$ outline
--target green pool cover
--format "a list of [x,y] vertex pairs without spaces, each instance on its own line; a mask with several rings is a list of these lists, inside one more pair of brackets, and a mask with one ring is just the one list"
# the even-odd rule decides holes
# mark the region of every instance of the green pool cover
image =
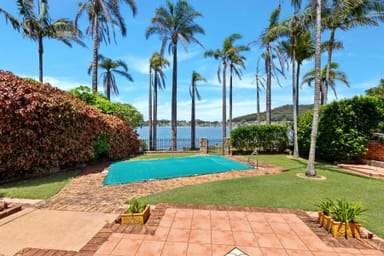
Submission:
[[252,166],[244,164],[219,156],[192,156],[194,157],[173,158],[150,160],[146,160],[128,161],[113,163],[110,167],[108,174],[104,181],[104,185],[122,184],[126,183],[150,180],[159,179],[164,179],[213,173],[224,172],[234,170],[241,170],[252,169]]

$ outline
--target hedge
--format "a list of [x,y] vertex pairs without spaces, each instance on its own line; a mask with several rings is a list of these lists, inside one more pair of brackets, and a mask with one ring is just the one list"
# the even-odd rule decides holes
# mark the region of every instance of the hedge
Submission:
[[288,128],[286,125],[274,124],[269,125],[256,125],[242,126],[232,130],[231,135],[231,146],[240,151],[254,151],[256,148],[259,152],[272,153],[281,153],[287,148],[289,143],[288,134]]
[[[89,161],[104,155],[113,160],[122,158],[137,152],[139,143],[136,132],[124,121],[116,117],[100,113],[97,109],[74,97],[71,93],[63,91],[48,84],[41,84],[35,81],[18,77],[9,72],[0,71],[0,180],[5,180],[40,175],[57,171],[61,168],[75,165]],[[110,138],[110,148],[96,154],[97,146],[101,134],[107,134]]]

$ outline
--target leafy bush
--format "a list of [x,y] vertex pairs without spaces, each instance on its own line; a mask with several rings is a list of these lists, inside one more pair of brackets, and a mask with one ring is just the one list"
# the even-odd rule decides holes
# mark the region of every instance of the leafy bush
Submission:
[[258,125],[242,126],[232,130],[231,135],[231,142],[232,146],[238,150],[245,151],[253,151],[256,149],[260,152],[283,152],[287,148],[288,144],[288,129],[286,125],[273,124],[271,125]]
[[[357,96],[350,99],[343,100],[329,104],[321,108],[320,114],[318,135],[317,144],[317,156],[322,159],[331,161],[344,160],[350,160],[359,158],[366,150],[372,132],[378,129],[379,123],[382,118],[381,104],[377,98],[364,96]],[[298,137],[300,154],[307,156],[309,151],[311,130],[312,124],[313,110],[299,117],[298,126]]]
[[137,152],[139,143],[136,134],[127,123],[116,117],[100,113],[97,109],[76,98],[71,94],[53,87],[48,84],[42,84],[20,78],[9,72],[0,71],[0,181],[21,177],[34,176],[57,171],[62,167],[70,166],[89,161],[97,157],[95,145],[101,131],[107,131],[111,138],[109,150],[106,155],[112,159],[122,158]]
[[127,122],[134,128],[141,126],[143,122],[143,116],[137,109],[132,106],[128,104],[120,103],[113,103],[108,100],[105,96],[99,93],[94,94],[90,88],[85,86],[81,86],[71,90],[71,93],[80,99],[86,102],[86,103],[95,107],[103,113],[113,115],[118,117]]

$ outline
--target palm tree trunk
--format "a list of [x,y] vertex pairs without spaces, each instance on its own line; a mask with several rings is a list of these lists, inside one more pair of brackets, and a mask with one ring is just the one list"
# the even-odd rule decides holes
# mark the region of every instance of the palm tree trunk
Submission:
[[326,104],[327,102],[327,97],[329,84],[330,72],[330,68],[332,60],[333,46],[335,39],[335,28],[332,28],[331,31],[328,48],[327,65],[325,82],[324,84],[324,88],[322,100],[322,104]]
[[311,135],[311,142],[310,146],[309,157],[307,167],[305,172],[306,176],[316,176],[315,163],[316,145],[318,128],[319,118],[319,103],[320,97],[321,75],[321,0],[316,0],[316,39],[315,62],[315,67],[316,75],[314,95],[314,108],[312,128]]
[[267,51],[267,55],[265,56],[266,60],[266,71],[267,75],[266,90],[266,124],[271,124],[271,75],[272,77],[271,70],[271,60],[270,51],[270,47],[268,44]]
[[292,83],[293,111],[293,134],[294,144],[293,157],[298,159],[299,155],[298,147],[297,130],[297,123],[298,111],[297,113],[298,105],[298,100],[297,102],[298,94],[297,80],[296,59],[296,35],[294,35],[293,38],[292,49],[293,47],[292,54]]
[[97,15],[95,15],[95,17],[93,21],[94,22],[93,41],[94,45],[93,52],[93,61],[92,66],[93,70],[92,75],[92,87],[93,93],[96,93],[98,89],[98,66],[97,68],[98,62],[98,57],[99,39],[98,32],[99,28],[99,24]]
[[233,83],[232,85],[233,79],[233,68],[231,64],[230,69],[230,81],[229,98],[229,136],[231,136],[232,126],[232,105],[233,93],[232,89]]
[[171,117],[172,141],[172,145],[171,149],[174,151],[177,150],[177,40],[173,45],[173,69],[172,90],[172,98],[171,109],[172,107],[171,113]]
[[191,115],[191,149],[194,150],[196,146],[195,143],[195,85],[193,81],[192,86],[191,92],[192,94]]
[[149,149],[152,150],[153,150],[153,137],[152,122],[152,69],[150,65],[149,72],[149,89],[148,94],[149,92],[148,105],[148,110],[149,110],[148,114],[149,118],[148,116],[149,138]]
[[226,136],[226,71],[227,65],[225,59],[223,62],[223,79],[222,98],[222,136],[223,142],[222,152],[224,155],[224,143]]
[[158,95],[158,75],[155,73],[158,71],[155,71],[154,78],[154,96],[153,101],[154,99],[153,108],[154,108],[153,111],[153,150],[157,150],[157,115]]
[[40,35],[39,34],[38,43],[39,60],[39,80],[42,84],[43,82],[43,50],[44,52],[43,45],[43,37]]
[[257,67],[256,74],[256,107],[257,119],[257,123],[260,124],[260,103],[259,86],[259,80],[258,69]]

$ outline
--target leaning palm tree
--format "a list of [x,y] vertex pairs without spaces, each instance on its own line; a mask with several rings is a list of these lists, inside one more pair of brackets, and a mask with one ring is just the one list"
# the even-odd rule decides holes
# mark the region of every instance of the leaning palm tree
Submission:
[[166,85],[165,80],[166,76],[164,72],[164,68],[166,68],[170,65],[169,61],[158,53],[154,52],[151,58],[150,62],[151,68],[153,72],[152,82],[151,82],[153,86],[153,105],[152,103],[153,108],[152,137],[153,139],[152,144],[153,150],[157,150],[157,117],[158,95],[158,89],[164,89]]
[[119,27],[123,36],[126,36],[126,27],[124,19],[120,12],[120,2],[127,3],[130,7],[135,17],[137,9],[134,0],[86,0],[79,3],[79,10],[75,18],[75,25],[77,29],[79,19],[85,11],[89,22],[89,25],[84,33],[92,37],[93,41],[92,82],[92,88],[93,92],[97,92],[98,78],[98,72],[97,68],[98,64],[98,53],[100,42],[108,44],[110,43],[110,33],[112,32],[114,40],[115,38],[115,33],[114,28],[115,26]]
[[43,83],[43,51],[44,53],[43,38],[49,38],[58,40],[72,48],[71,42],[75,42],[83,46],[86,46],[79,38],[80,32],[75,30],[73,22],[68,19],[63,18],[52,22],[48,12],[48,0],[39,0],[37,4],[37,12],[35,15],[35,7],[32,0],[17,0],[17,5],[22,18],[20,24],[23,29],[24,36],[38,42],[39,64],[39,81]]
[[319,119],[320,96],[321,78],[321,32],[322,28],[321,21],[322,11],[321,13],[322,7],[322,0],[316,0],[311,2],[313,2],[316,15],[315,38],[315,78],[314,101],[314,108],[312,125],[311,136],[311,141],[310,145],[309,156],[307,166],[305,172],[306,176],[316,176],[315,163],[316,146],[318,129]]
[[[210,50],[206,51],[204,54],[205,57],[214,57],[215,59],[220,61],[218,66],[217,73],[218,81],[223,84],[222,91],[222,132],[223,144],[226,137],[226,127],[227,129],[226,120],[226,75],[227,65],[231,62],[230,57],[234,55],[238,50],[238,49],[234,47],[233,42],[236,40],[241,38],[240,34],[235,33],[226,38],[225,38],[222,49]],[[222,81],[220,76],[222,72]],[[224,146],[223,149],[224,151]]]
[[239,53],[242,51],[248,51],[251,49],[247,46],[242,45],[238,46],[232,46],[233,50],[231,55],[229,57],[230,76],[229,97],[229,133],[231,133],[232,129],[232,113],[233,105],[232,107],[233,97],[233,77],[234,73],[241,81],[241,78],[242,74],[241,69],[245,69],[245,62],[246,58]]
[[204,81],[204,82],[208,81],[197,72],[193,70],[191,84],[189,92],[192,100],[191,109],[191,149],[193,150],[196,148],[195,141],[196,130],[195,125],[196,127],[195,107],[195,95],[198,100],[202,99],[201,98],[199,92],[197,88],[196,83],[199,81]]
[[[330,64],[328,83],[329,85],[332,89],[336,98],[337,98],[336,85],[336,81],[339,81],[343,83],[348,87],[349,87],[349,82],[345,73],[337,70],[339,66],[337,63],[334,62]],[[323,86],[326,82],[328,69],[328,65],[327,65],[322,69],[321,74],[321,83],[320,87],[321,95],[320,104],[323,105],[325,104],[325,100],[328,96],[324,93],[327,93],[327,91],[323,91],[324,86]],[[313,81],[314,82],[316,78],[316,75],[315,70],[311,70],[304,74],[302,84],[307,83],[310,87]]]
[[325,98],[323,103],[327,103],[327,92],[331,78],[330,74],[332,62],[332,57],[333,51],[337,45],[335,38],[336,30],[339,29],[345,31],[357,26],[379,26],[379,21],[384,21],[384,2],[381,0],[332,0],[330,5],[325,6],[325,12],[322,19],[324,28],[330,30],[327,48],[328,53],[327,60],[327,64],[326,79],[323,88]]
[[202,14],[194,9],[187,1],[180,0],[175,4],[167,0],[167,5],[156,9],[156,14],[151,20],[152,25],[146,30],[146,37],[147,39],[152,35],[158,34],[162,42],[161,55],[163,55],[164,49],[169,42],[169,46],[168,48],[173,57],[172,83],[171,114],[172,144],[171,146],[172,150],[177,150],[177,59],[177,50],[178,42],[181,42],[185,50],[189,42],[194,42],[203,47],[203,46],[195,36],[196,33],[205,34],[204,29],[195,22],[195,18],[202,16]]
[[[132,76],[128,73],[128,69],[127,65],[124,61],[120,60],[115,61],[109,58],[107,58],[100,54],[98,57],[99,61],[98,66],[98,68],[105,70],[102,74],[100,74],[103,78],[104,91],[106,96],[108,100],[110,100],[111,92],[115,95],[119,95],[119,92],[114,73],[118,74],[124,77],[128,80],[132,82],[133,80]],[[93,66],[91,63],[88,70],[88,74],[92,73],[93,71]]]
[[[260,39],[262,48],[264,48],[263,54],[265,62],[265,70],[267,79],[266,84],[266,123],[269,124],[271,123],[271,82],[273,77],[279,85],[280,83],[278,76],[279,74],[284,76],[285,63],[286,61],[283,54],[281,50],[276,42],[279,36],[283,35],[287,33],[287,27],[282,24],[278,22],[280,14],[281,9],[279,5],[279,7],[273,11],[270,17],[269,21],[269,25],[262,34]],[[274,59],[277,59],[279,66],[274,63]]]

